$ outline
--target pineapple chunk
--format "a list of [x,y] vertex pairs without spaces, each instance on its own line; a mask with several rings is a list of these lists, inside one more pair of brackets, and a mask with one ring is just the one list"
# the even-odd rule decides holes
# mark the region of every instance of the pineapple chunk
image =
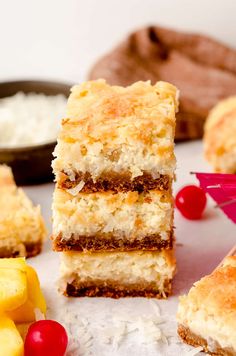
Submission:
[[23,350],[24,348],[23,341],[14,323],[14,322],[4,315],[0,315],[0,354],[6,356],[23,356]]
[[33,304],[28,300],[24,303],[24,304],[13,310],[6,313],[8,317],[12,319],[15,323],[19,324],[24,323],[30,323],[35,321],[35,309]]
[[17,308],[24,303],[27,299],[27,283],[26,272],[20,269],[13,268],[9,267],[0,267],[0,311],[9,311]]
[[28,284],[28,297],[30,301],[34,304],[34,308],[39,308],[41,312],[45,315],[46,313],[46,302],[42,292],[40,288],[40,284],[39,279],[35,270],[31,266],[27,266],[27,271],[26,269]]
[[26,272],[26,269],[27,265],[25,259],[26,258],[20,257],[18,258],[1,258],[0,261],[0,269],[3,268],[16,269],[23,270],[21,271]]
[[28,323],[35,321],[35,309],[38,308],[45,316],[46,312],[46,303],[43,295],[41,291],[40,286],[39,280],[36,272],[32,267],[27,265],[26,270],[27,279],[28,293],[28,297],[26,302],[18,308],[7,313],[16,323]]
[[23,324],[16,324],[17,329],[23,340],[23,342],[24,342],[29,328],[31,324],[29,323],[25,323]]

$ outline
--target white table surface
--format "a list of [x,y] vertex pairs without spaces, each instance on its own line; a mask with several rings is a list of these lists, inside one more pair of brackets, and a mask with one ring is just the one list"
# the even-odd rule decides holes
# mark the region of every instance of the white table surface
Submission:
[[[130,322],[140,316],[154,319],[155,315],[155,309],[149,299],[139,298],[114,300],[101,298],[92,298],[68,299],[57,292],[56,282],[59,276],[59,257],[57,253],[51,251],[51,244],[48,240],[44,246],[43,252],[37,257],[29,259],[29,263],[35,267],[39,275],[43,291],[47,300],[48,308],[48,317],[63,320],[64,316],[68,315],[75,320],[72,332],[80,342],[79,349],[70,355],[76,356],[91,355],[101,356],[116,355],[128,356],[136,355],[149,356],[153,355],[172,356],[184,356],[189,348],[181,343],[177,343],[178,339],[177,335],[171,338],[168,345],[163,343],[151,344],[143,343],[144,336],[137,331],[130,334],[121,341],[118,348],[114,348],[113,344],[104,344],[104,330],[108,330],[113,327],[114,321],[117,316],[126,314]],[[174,281],[173,294],[168,300],[155,301],[161,310],[161,315],[164,321],[160,326],[166,336],[170,333],[175,335],[176,325],[175,316],[178,303],[178,296],[188,291],[193,282],[212,271],[236,242],[236,227],[231,221],[227,219],[221,211],[213,208],[214,203],[208,198],[208,205],[203,219],[199,221],[189,221],[185,219],[176,210],[175,219],[177,246],[176,251],[178,271]],[[177,171],[177,181],[174,188],[175,192],[183,185],[196,182],[194,176],[190,175],[189,171],[210,171],[210,168],[203,159],[201,142],[176,144],[176,150],[178,166]],[[49,233],[51,229],[51,203],[54,184],[44,184],[36,186],[26,187],[25,190],[34,202],[41,205],[43,215],[47,223]],[[82,326],[83,323],[87,324],[85,336]],[[91,340],[86,344],[86,338],[90,334]]]

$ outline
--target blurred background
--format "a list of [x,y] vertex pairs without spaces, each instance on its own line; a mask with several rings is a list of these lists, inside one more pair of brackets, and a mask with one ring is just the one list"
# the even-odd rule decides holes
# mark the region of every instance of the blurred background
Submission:
[[1,80],[29,78],[38,78],[77,82],[85,78],[88,70],[97,58],[110,49],[130,31],[145,25],[156,24],[208,34],[232,46],[236,47],[236,23],[235,19],[236,7],[236,0],[200,0],[196,1],[186,0],[131,0],[127,1],[117,0],[43,0],[39,1],[25,0],[18,1],[14,0],[1,0],[0,22],[1,44],[1,57],[0,76]]

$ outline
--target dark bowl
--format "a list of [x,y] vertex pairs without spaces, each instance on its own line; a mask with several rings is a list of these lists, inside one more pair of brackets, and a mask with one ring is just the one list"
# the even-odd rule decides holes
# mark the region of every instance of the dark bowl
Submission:
[[[17,184],[22,185],[31,184],[35,184],[52,181],[53,177],[51,165],[52,157],[52,153],[56,144],[56,141],[52,142],[23,147],[9,148],[0,148],[0,163],[4,163],[11,166]],[[11,96],[20,91],[27,93],[31,92],[38,93],[42,93],[46,95],[52,95],[63,94],[68,97],[71,85],[57,82],[39,81],[31,80],[33,81],[22,81],[0,82],[0,98]]]

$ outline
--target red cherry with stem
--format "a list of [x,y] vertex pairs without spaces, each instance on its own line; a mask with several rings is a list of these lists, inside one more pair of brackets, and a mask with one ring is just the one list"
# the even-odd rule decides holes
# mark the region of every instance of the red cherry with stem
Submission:
[[57,322],[53,320],[41,320],[32,324],[29,328],[25,341],[25,351],[24,356],[64,356],[67,347],[68,341],[68,337],[65,329],[62,325]]
[[203,189],[200,187],[193,185],[188,185],[190,186],[186,186],[179,191],[176,196],[175,200],[175,204],[177,208],[185,218],[192,220],[200,219],[204,210],[206,206],[207,198],[206,200],[206,195]]

